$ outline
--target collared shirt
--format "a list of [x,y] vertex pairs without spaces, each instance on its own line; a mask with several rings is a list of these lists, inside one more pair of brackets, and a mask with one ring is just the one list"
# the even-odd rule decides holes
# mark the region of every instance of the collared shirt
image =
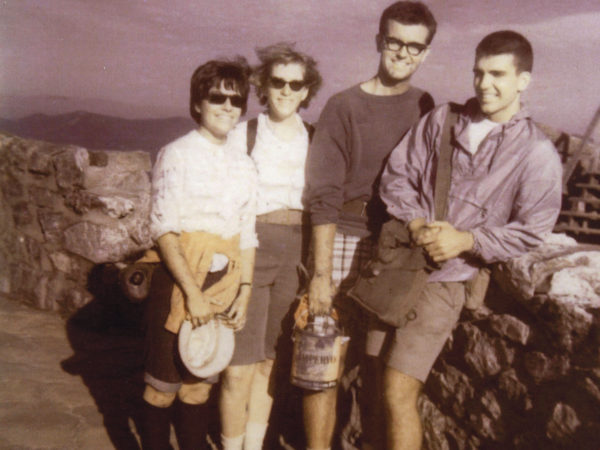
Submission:
[[168,232],[173,232],[178,234],[182,232],[204,231],[218,235],[226,239],[240,233],[240,249],[256,247],[258,243],[255,231],[256,199],[256,173],[254,165],[247,155],[233,148],[229,141],[222,145],[212,143],[202,136],[196,129],[164,147],[159,153],[152,175],[152,207],[150,221],[151,235],[155,239]]
[[[556,149],[523,109],[509,121],[495,128],[484,138],[475,154],[469,152],[468,124],[480,114],[477,100],[471,100],[466,105],[453,129],[453,146],[451,186],[448,195],[448,212],[446,220],[459,230],[469,230],[474,236],[474,248],[468,253],[446,261],[441,269],[430,276],[429,281],[462,281],[472,278],[481,262],[490,263],[506,260],[520,255],[540,244],[547,233],[551,232],[560,210],[562,166]],[[383,175],[380,193],[391,215],[407,223],[416,218],[423,217],[430,222],[434,217],[434,201],[435,169],[438,158],[442,126],[449,109],[447,104],[435,109],[414,126],[392,153]]]
[[[300,131],[291,141],[284,141],[275,134],[269,125],[267,116],[261,113],[258,117],[256,140],[251,156],[256,166],[258,176],[257,215],[263,214],[281,209],[303,210],[302,197],[305,181],[305,167],[309,141],[309,137],[300,116],[296,114]],[[229,139],[235,147],[247,152],[246,140],[247,136],[247,121],[238,125],[229,135]]]

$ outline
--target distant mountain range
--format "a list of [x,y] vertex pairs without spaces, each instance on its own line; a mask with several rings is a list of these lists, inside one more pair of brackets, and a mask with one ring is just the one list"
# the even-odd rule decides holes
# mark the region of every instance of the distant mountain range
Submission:
[[26,138],[42,140],[59,144],[72,144],[95,150],[116,150],[125,151],[142,150],[150,152],[153,158],[161,147],[192,129],[197,125],[189,118],[177,117],[158,119],[127,119],[82,111],[77,111],[64,114],[53,115],[35,114],[18,119],[0,119],[0,131],[4,131]]

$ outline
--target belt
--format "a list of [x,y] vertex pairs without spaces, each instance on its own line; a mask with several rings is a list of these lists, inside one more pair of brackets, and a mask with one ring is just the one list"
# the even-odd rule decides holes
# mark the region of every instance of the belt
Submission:
[[368,201],[357,199],[346,202],[342,205],[341,211],[347,214],[356,215],[356,216],[365,217],[367,214],[367,209]]
[[304,211],[298,210],[279,209],[271,212],[259,215],[256,217],[256,221],[262,223],[285,225],[299,225],[303,224],[303,217],[306,213]]

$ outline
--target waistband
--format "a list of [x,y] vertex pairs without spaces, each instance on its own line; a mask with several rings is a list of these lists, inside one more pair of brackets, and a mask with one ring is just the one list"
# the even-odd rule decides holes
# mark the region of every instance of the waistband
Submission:
[[256,221],[262,223],[274,224],[283,225],[300,225],[306,222],[303,219],[307,213],[303,211],[299,210],[287,209],[279,209],[271,212],[259,215],[256,217]]

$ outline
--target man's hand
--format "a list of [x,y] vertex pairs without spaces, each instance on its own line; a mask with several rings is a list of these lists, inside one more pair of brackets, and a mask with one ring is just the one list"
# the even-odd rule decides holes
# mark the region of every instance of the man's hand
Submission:
[[240,286],[240,290],[237,296],[228,310],[226,314],[227,320],[226,324],[230,327],[237,331],[243,328],[246,322],[247,314],[247,310],[251,295],[251,286],[245,284]]
[[313,315],[325,315],[331,313],[332,301],[336,290],[331,281],[330,276],[315,274],[311,280],[309,287],[309,313]]
[[214,315],[210,304],[200,291],[200,289],[194,289],[193,291],[186,294],[186,307],[187,311],[186,318],[191,322],[193,327],[197,327],[206,323],[212,319]]
[[421,242],[425,239],[431,238],[429,237],[438,230],[428,229],[425,218],[417,218],[408,223],[407,227],[409,231],[411,240],[415,245],[422,246]]
[[423,247],[434,262],[442,262],[456,257],[463,252],[471,250],[474,244],[473,235],[467,231],[460,231],[454,228],[450,223],[443,221],[434,221],[419,229],[416,239],[416,244]]

